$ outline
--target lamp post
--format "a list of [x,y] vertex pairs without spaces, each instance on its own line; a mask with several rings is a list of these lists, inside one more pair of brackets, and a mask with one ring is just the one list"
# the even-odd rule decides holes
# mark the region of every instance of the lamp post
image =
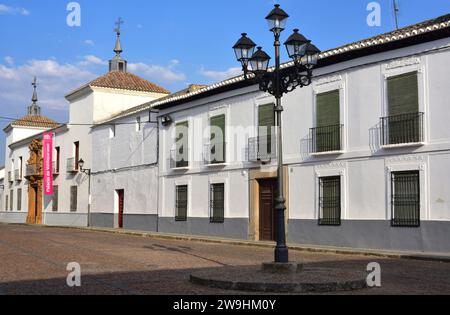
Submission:
[[276,116],[277,138],[278,164],[278,194],[275,201],[275,210],[277,214],[276,228],[276,234],[275,263],[289,263],[288,247],[286,245],[285,211],[284,184],[282,147],[282,115],[283,109],[282,102],[282,98],[284,94],[291,92],[298,87],[304,87],[311,84],[312,76],[312,71],[318,61],[320,50],[315,46],[295,29],[293,33],[284,44],[285,44],[289,57],[294,61],[294,67],[281,71],[280,66],[280,37],[281,33],[285,28],[289,15],[276,4],[275,7],[266,18],[270,31],[274,34],[275,62],[275,68],[269,69],[270,56],[259,47],[255,50],[256,45],[244,32],[238,41],[233,47],[237,60],[241,63],[245,79],[259,84],[259,89],[264,92],[268,92],[276,98],[275,112]]
[[80,159],[78,162],[79,167],[81,172],[87,175],[88,175],[88,210],[87,223],[87,227],[90,227],[90,219],[91,201],[91,169],[84,168],[84,165],[85,163],[83,159]]

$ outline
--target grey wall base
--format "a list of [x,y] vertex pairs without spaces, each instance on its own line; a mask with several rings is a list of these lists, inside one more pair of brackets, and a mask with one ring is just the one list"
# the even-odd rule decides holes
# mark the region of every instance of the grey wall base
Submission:
[[[131,230],[157,232],[157,215],[147,214],[124,214],[123,219],[123,228]],[[118,222],[116,218],[117,214],[109,213],[91,213],[90,220],[90,225],[94,227],[99,227],[112,228],[116,227],[114,222]]]
[[90,216],[90,226],[95,227],[114,228],[114,214],[110,213],[91,213]]
[[193,218],[189,217],[187,221],[178,222],[173,218],[164,217],[159,219],[159,232],[166,233],[182,234],[191,235],[210,236],[227,238],[238,239],[248,239],[248,230],[249,220],[246,218],[226,218],[224,223],[219,224],[215,223],[210,223],[210,218]]
[[391,227],[390,221],[343,221],[341,226],[319,226],[317,220],[289,220],[288,241],[291,243],[295,243],[307,245],[317,245],[369,249],[430,252],[450,252],[450,222],[440,221],[425,221],[421,222],[421,227],[417,228],[407,228]]
[[43,213],[43,224],[51,226],[66,226],[83,227],[87,227],[87,214],[83,213],[71,213],[51,212]]
[[27,215],[29,214],[26,212],[0,212],[0,222],[6,223],[19,224],[26,223]]

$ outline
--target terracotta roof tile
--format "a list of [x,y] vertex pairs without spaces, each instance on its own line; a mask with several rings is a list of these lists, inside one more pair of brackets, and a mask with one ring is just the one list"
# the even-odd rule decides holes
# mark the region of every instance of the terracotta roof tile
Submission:
[[12,128],[13,127],[22,127],[41,128],[54,128],[59,125],[58,124],[58,123],[49,118],[44,116],[39,116],[27,115],[11,123]]
[[131,90],[136,91],[147,92],[151,92],[165,94],[170,94],[170,91],[169,91],[138,76],[131,73],[128,73],[116,71],[112,71],[88,83],[89,86],[109,88]]

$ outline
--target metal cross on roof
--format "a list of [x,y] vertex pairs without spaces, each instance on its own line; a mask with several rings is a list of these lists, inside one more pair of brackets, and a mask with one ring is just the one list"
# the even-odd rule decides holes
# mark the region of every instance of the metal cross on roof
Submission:
[[32,81],[32,85],[36,90],[37,84],[37,79],[35,75],[33,82]]
[[117,21],[116,23],[115,21],[115,23],[117,27],[113,30],[118,34],[120,34],[121,29],[121,25],[125,23],[124,22],[121,18],[120,16]]

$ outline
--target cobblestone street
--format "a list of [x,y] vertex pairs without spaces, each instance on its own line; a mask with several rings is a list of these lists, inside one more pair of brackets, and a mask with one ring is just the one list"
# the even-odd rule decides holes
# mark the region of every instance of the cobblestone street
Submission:
[[[225,266],[239,266],[256,265],[272,259],[272,250],[268,248],[207,243],[156,239],[125,235],[68,229],[0,224],[0,294],[233,294],[237,292],[216,290],[191,284],[188,279],[191,271],[195,269],[218,268]],[[291,260],[302,262],[312,266],[365,270],[368,263],[379,262],[382,269],[382,287],[351,292],[351,294],[450,294],[450,263],[445,263],[414,260],[390,259],[374,257],[291,251]],[[70,288],[66,285],[67,265],[70,261],[81,264],[81,288]]]

